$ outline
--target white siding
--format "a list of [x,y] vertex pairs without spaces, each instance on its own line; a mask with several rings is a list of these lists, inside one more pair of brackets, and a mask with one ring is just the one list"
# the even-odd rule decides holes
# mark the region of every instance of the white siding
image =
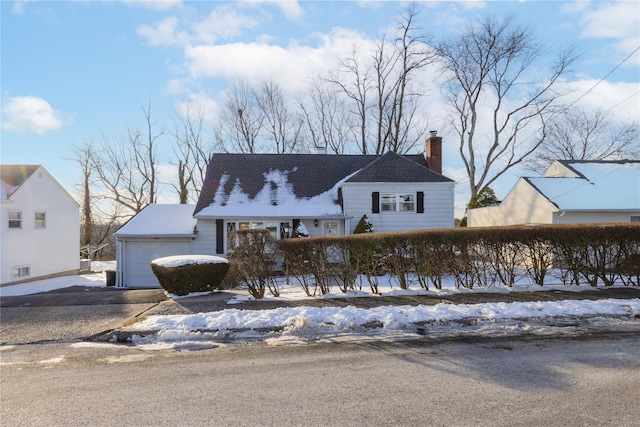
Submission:
[[[349,219],[349,227],[348,234],[352,233],[361,217],[366,214],[372,224],[375,231],[380,232],[401,231],[417,229],[454,227],[454,183],[348,183],[343,186],[342,192],[344,203],[344,213]],[[390,212],[372,213],[372,192],[387,193],[416,193],[420,191],[424,192],[424,213],[406,212]]]
[[210,255],[216,255],[216,223],[215,219],[198,219],[197,224],[198,233],[192,245],[193,254]]
[[634,213],[626,212],[566,212],[560,217],[561,212],[554,214],[555,218],[555,223],[560,224],[570,224],[593,223],[629,223],[632,215],[636,216],[640,216],[640,210]]
[[499,206],[471,209],[468,213],[468,227],[494,226],[512,225],[523,224],[551,224],[553,221],[553,215],[558,209],[526,181],[523,179],[519,179],[515,186],[504,199]]
[[[1,206],[1,284],[13,282],[12,271],[15,267],[30,266],[30,276],[22,279],[30,279],[67,272],[75,272],[79,271],[80,249],[80,217],[79,206],[69,195],[48,173],[44,168],[40,167],[18,188],[9,201],[2,201]],[[22,228],[8,228],[8,211],[22,211]],[[35,228],[35,212],[44,212],[46,216],[46,226],[43,230]]]

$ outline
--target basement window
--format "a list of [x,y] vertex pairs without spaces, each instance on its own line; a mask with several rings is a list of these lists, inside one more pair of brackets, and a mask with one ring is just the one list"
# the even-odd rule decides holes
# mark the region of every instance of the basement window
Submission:
[[31,276],[30,275],[30,266],[26,265],[28,266],[21,266],[12,268],[12,279],[18,279]]

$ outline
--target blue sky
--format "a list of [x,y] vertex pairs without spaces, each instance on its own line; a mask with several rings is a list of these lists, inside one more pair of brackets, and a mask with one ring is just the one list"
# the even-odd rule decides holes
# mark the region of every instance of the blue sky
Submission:
[[[310,72],[327,70],[355,44],[365,46],[394,24],[394,17],[402,13],[404,2],[345,1],[341,2],[273,1],[220,2],[216,1],[75,1],[1,1],[1,75],[2,121],[0,161],[4,164],[43,164],[74,196],[81,172],[72,160],[72,146],[107,133],[125,136],[127,129],[145,125],[140,105],[150,102],[154,119],[169,131],[173,120],[188,105],[202,109],[214,121],[222,92],[231,77],[238,76],[251,81],[273,76],[293,93],[302,87]],[[640,6],[638,2],[483,1],[463,2],[423,2],[422,27],[437,39],[454,35],[468,21],[483,16],[513,14],[519,22],[530,26],[550,50],[566,45],[577,45],[584,54],[565,83],[572,91],[569,100],[584,94],[640,46]],[[583,107],[609,109],[616,120],[638,120],[640,113],[640,55],[638,51],[579,101]],[[440,130],[446,144],[448,136],[439,95],[434,91],[428,106],[430,128]],[[454,145],[445,146],[444,173],[462,182],[464,174]],[[494,187],[501,198],[516,181],[516,171]],[[162,164],[170,164],[171,150],[169,140],[160,156]],[[168,187],[161,190],[166,202],[175,202],[177,198]],[[463,183],[456,201],[457,208],[466,203]]]

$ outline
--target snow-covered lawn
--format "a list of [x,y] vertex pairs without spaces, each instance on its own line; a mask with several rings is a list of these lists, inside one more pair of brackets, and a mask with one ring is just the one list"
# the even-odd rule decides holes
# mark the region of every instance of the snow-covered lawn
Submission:
[[[233,305],[253,298],[241,293],[227,301],[230,308],[219,311],[186,315],[154,315],[127,327],[129,331],[140,332],[133,338],[134,343],[151,349],[162,348],[179,348],[210,347],[230,338],[251,340],[258,339],[273,343],[314,339],[333,339],[357,336],[361,339],[366,336],[387,336],[396,335],[411,336],[428,334],[445,335],[458,335],[468,333],[493,335],[497,334],[548,333],[559,328],[567,332],[567,323],[574,328],[606,327],[621,323],[633,324],[637,328],[640,312],[640,298],[625,300],[620,299],[586,300],[467,304],[445,304],[409,306],[381,306],[367,309],[352,307],[322,307],[304,306],[266,310],[238,310]],[[448,295],[460,293],[492,292],[496,293],[549,291],[558,290],[579,292],[594,289],[589,286],[565,286],[558,284],[540,286],[522,283],[513,288],[495,287],[472,289],[456,289],[452,280],[444,281],[442,290],[425,290],[415,286],[408,290],[401,290],[390,276],[382,276],[378,278],[380,294],[384,296],[401,295]],[[101,272],[84,275],[64,277],[0,288],[0,296],[24,295],[72,286],[105,286],[105,274]],[[281,295],[277,298],[268,295],[265,300],[300,301],[308,298],[300,287],[282,278],[279,283]],[[361,289],[343,294],[335,287],[333,293],[314,298],[334,298],[372,296],[364,280]],[[115,269],[113,263],[92,265],[93,271]],[[176,300],[200,296],[203,294],[191,294],[183,297],[171,296]],[[581,319],[580,326],[570,324],[577,319]]]

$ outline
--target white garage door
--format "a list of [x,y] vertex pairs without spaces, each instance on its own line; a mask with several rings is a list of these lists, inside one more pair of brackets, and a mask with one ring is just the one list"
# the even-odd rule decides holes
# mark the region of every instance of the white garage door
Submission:
[[152,241],[125,241],[125,261],[123,283],[124,286],[130,288],[159,288],[160,286],[150,267],[150,263],[154,259],[167,256],[191,254],[191,240],[185,241],[177,241],[156,240]]

